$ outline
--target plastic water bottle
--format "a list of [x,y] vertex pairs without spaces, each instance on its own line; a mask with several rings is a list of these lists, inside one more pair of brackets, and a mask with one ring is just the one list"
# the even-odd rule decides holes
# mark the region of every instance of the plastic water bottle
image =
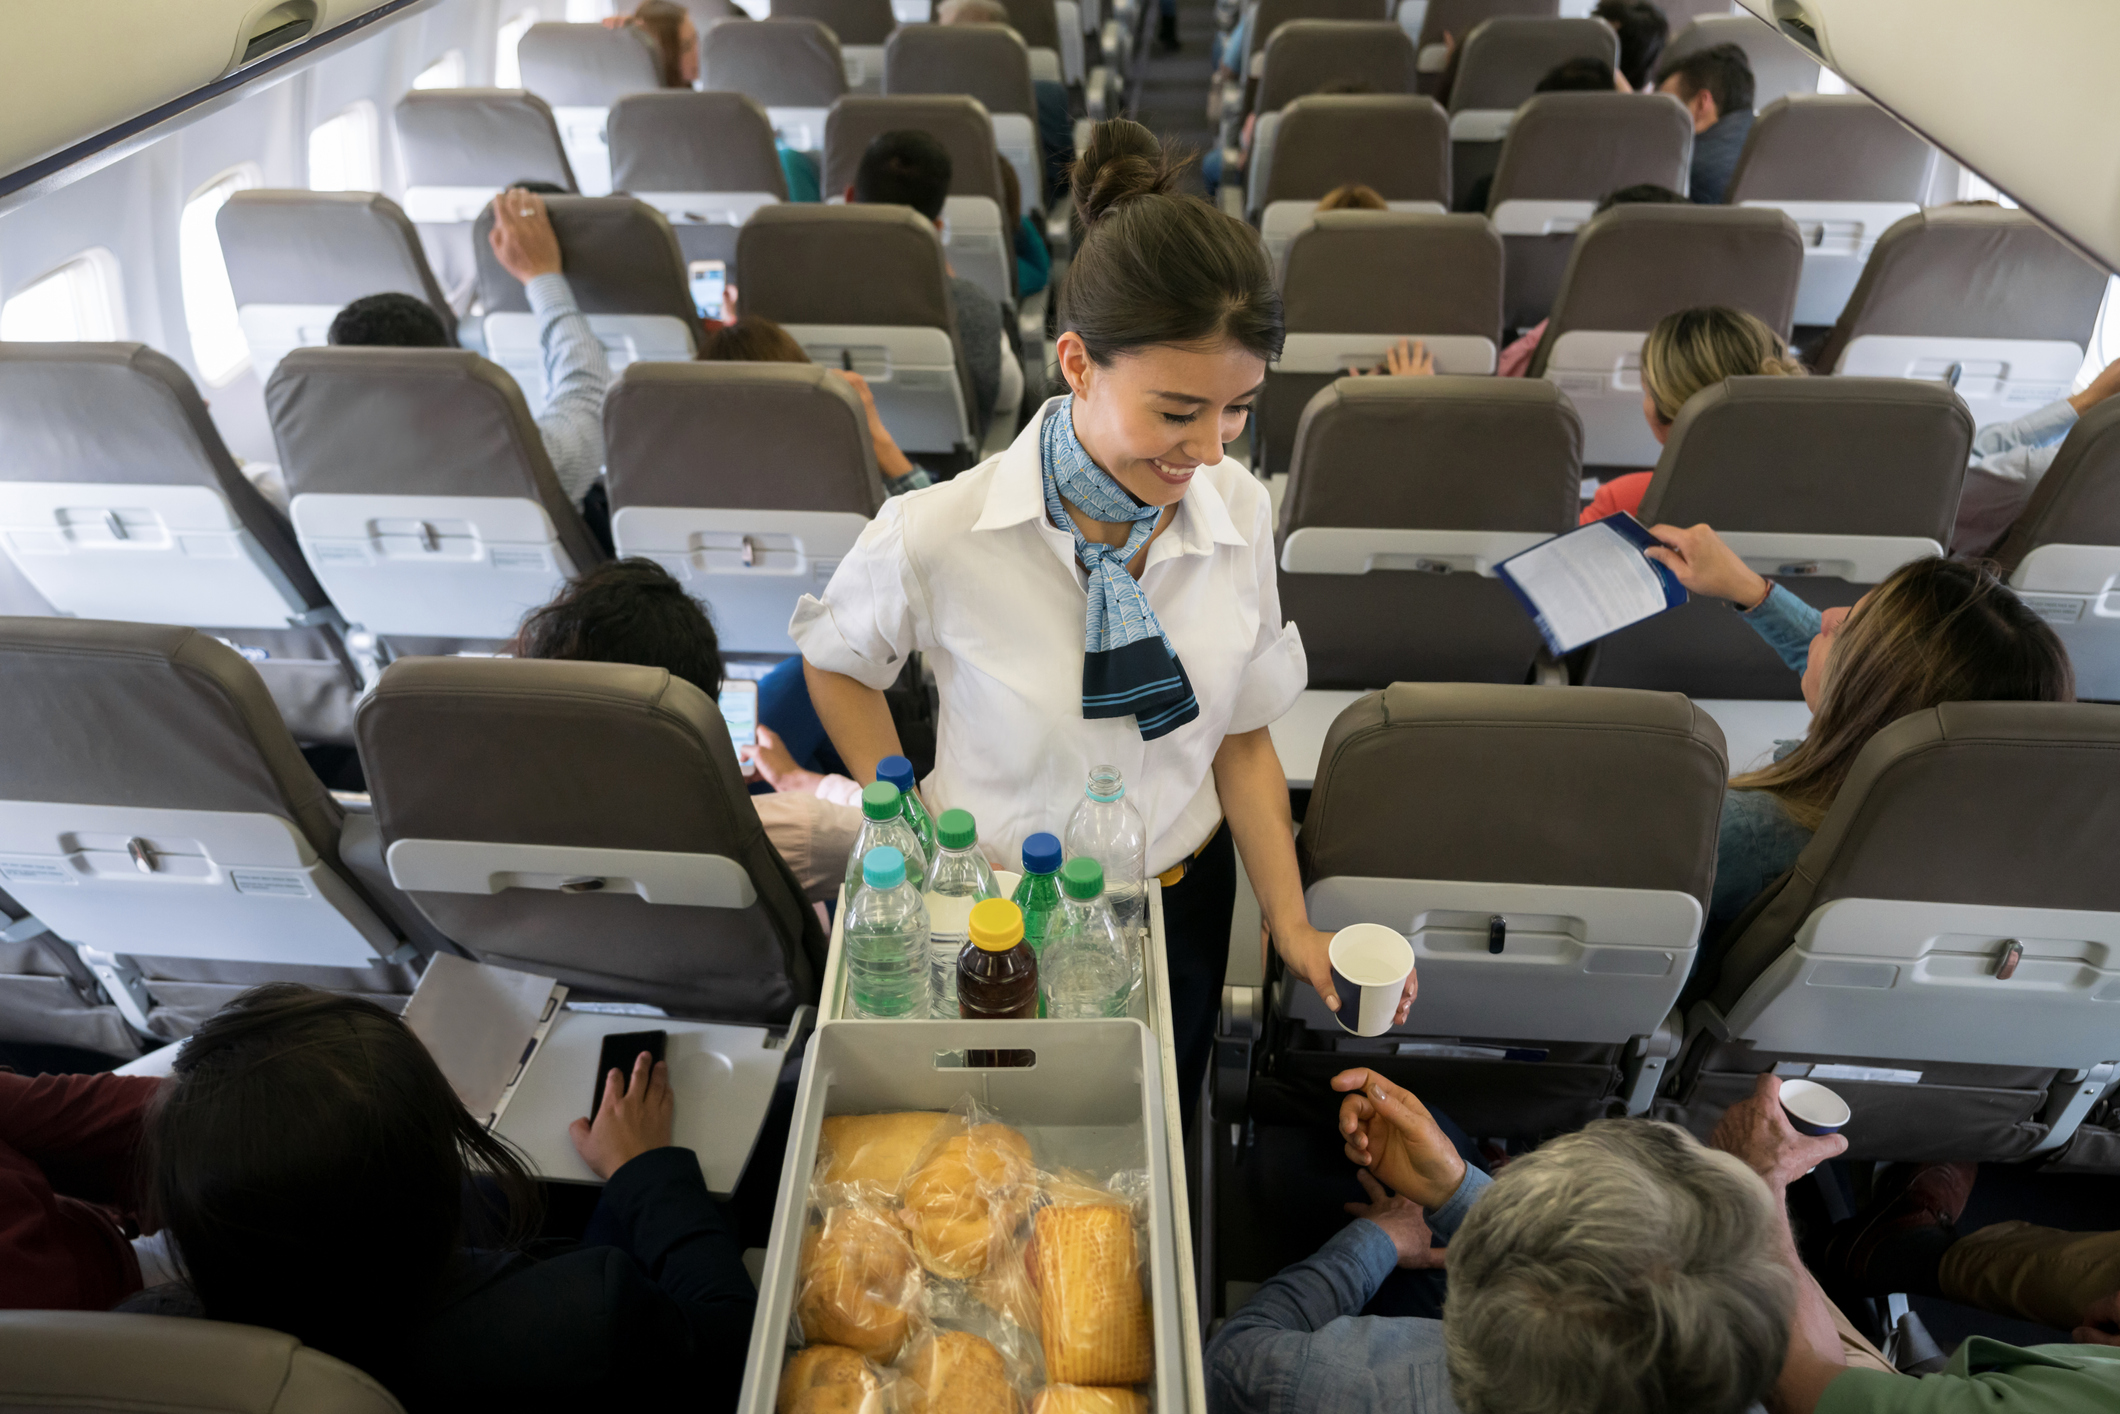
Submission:
[[843,934],[852,1014],[861,1018],[924,1018],[929,1012],[928,922],[921,897],[906,877],[906,856],[893,846],[879,846],[868,851],[863,860],[864,887],[850,897]]
[[970,920],[974,905],[983,900],[1000,898],[998,884],[989,864],[977,849],[976,823],[970,812],[960,809],[945,810],[937,823],[938,853],[926,880],[924,896],[929,918],[931,957],[931,1000],[935,1017],[958,1016],[958,960],[970,935]]
[[1050,927],[1061,906],[1061,895],[1057,876],[1063,859],[1060,839],[1047,831],[1028,836],[1022,848],[1023,875],[1011,899],[1022,912],[1025,940],[1041,957],[1048,938]]
[[850,855],[846,879],[846,893],[849,906],[863,886],[865,862],[870,851],[880,847],[896,848],[902,856],[902,872],[917,893],[924,885],[928,870],[928,858],[910,826],[905,823],[900,812],[900,793],[895,786],[880,781],[863,788],[862,797],[864,820]]
[[1084,801],[1078,804],[1063,833],[1066,857],[1095,859],[1102,867],[1105,896],[1118,923],[1130,940],[1140,937],[1146,926],[1145,895],[1146,829],[1140,812],[1125,797],[1125,786],[1120,771],[1115,766],[1099,765],[1089,775]]
[[1135,951],[1128,936],[1121,930],[1103,892],[1103,870],[1094,859],[1079,857],[1067,861],[1060,871],[1061,906],[1039,961],[1041,991],[1046,1016],[1055,1020],[1112,1017],[1125,1015],[1136,981]]
[[937,842],[935,824],[916,793],[914,769],[909,759],[901,754],[882,757],[877,766],[877,779],[891,784],[899,790],[901,814],[921,845],[924,858],[932,862],[937,856]]

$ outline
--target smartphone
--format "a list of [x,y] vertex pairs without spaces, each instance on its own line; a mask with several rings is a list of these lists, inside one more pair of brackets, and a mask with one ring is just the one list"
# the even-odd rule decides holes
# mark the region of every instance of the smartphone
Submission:
[[726,283],[726,262],[719,260],[696,260],[689,263],[689,278],[691,294],[698,312],[702,318],[717,320],[723,319]]
[[735,745],[741,748],[755,745],[758,707],[758,685],[755,681],[731,679],[725,681],[719,694],[718,705]]
[[664,1061],[668,1034],[664,1029],[613,1034],[603,1037],[589,1117],[594,1120],[604,1093],[606,1077],[613,1068],[620,1071],[627,1085],[631,1084],[633,1068],[640,1053],[646,1050],[655,1064]]

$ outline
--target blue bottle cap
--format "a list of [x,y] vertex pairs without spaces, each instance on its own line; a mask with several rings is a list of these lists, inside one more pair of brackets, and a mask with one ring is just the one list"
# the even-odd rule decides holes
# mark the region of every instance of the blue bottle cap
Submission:
[[912,764],[908,758],[902,755],[890,755],[881,759],[877,766],[877,779],[891,783],[902,792],[911,792],[916,784]]
[[863,878],[868,887],[876,889],[890,889],[904,883],[906,876],[905,857],[898,848],[887,846],[879,846],[871,849],[863,858]]
[[1025,841],[1022,848],[1022,863],[1026,874],[1053,874],[1060,868],[1062,860],[1062,845],[1058,837],[1048,831],[1031,834]]

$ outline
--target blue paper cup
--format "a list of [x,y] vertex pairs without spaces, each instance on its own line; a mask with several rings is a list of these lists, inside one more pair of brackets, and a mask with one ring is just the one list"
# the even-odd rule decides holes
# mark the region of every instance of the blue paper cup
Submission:
[[1823,1085],[1804,1079],[1784,1080],[1780,1088],[1780,1102],[1793,1127],[1805,1135],[1816,1137],[1836,1133],[1850,1121],[1851,1111],[1844,1099]]

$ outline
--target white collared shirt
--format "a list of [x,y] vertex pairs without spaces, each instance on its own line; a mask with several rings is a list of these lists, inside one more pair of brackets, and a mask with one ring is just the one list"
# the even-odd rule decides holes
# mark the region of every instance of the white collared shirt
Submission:
[[1061,834],[1095,765],[1118,766],[1149,831],[1148,870],[1159,873],[1186,858],[1209,838],[1222,814],[1210,767],[1225,736],[1265,727],[1289,709],[1307,684],[1307,662],[1297,626],[1281,622],[1269,495],[1250,472],[1229,458],[1198,469],[1171,523],[1150,547],[1140,581],[1187,674],[1200,707],[1197,719],[1152,743],[1141,740],[1133,718],[1085,720],[1081,710],[1087,584],[1069,533],[1046,520],[1039,431],[1057,399],[1032,420],[1007,450],[945,484],[889,500],[833,575],[823,600],[804,596],[789,629],[807,662],[882,690],[896,679],[912,651],[924,653],[938,680],[940,703],[936,767],[922,787],[932,809],[969,809],[991,862],[1016,869],[1025,837],[1040,830]]

